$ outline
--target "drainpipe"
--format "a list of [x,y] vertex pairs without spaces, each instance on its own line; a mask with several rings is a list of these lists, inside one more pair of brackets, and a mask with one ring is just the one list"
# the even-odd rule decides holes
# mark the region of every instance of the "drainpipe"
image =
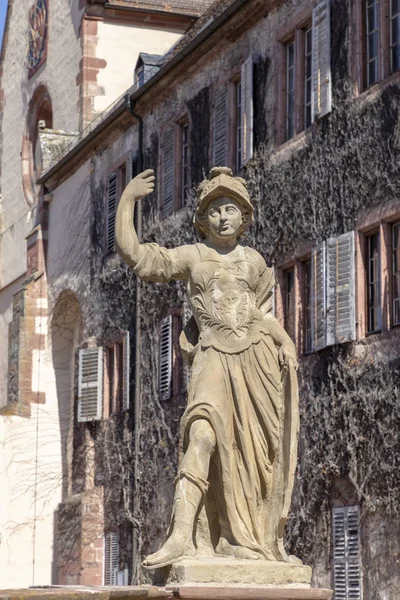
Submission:
[[[137,468],[137,464],[139,448],[139,421],[141,417],[140,371],[141,318],[141,289],[140,280],[137,276],[136,281],[136,292],[135,339],[135,382],[134,405],[134,426],[135,448],[135,468],[134,479],[133,502],[133,510],[137,505],[137,499],[136,484],[138,477]],[[138,173],[142,172],[143,168],[143,120],[141,116],[136,113],[134,103],[131,98],[127,95],[127,102],[129,107],[129,111],[133,118],[138,122],[139,128],[138,159]],[[137,527],[133,526],[132,555],[132,583],[139,584],[139,570],[137,562],[139,551],[139,531]],[[136,205],[136,230],[139,242],[142,242],[142,202],[140,199]]]

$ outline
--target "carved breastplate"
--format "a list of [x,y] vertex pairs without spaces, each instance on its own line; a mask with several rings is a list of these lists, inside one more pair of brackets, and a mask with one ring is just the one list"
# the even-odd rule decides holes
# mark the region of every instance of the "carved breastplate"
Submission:
[[256,298],[257,272],[251,263],[241,260],[235,262],[206,260],[198,265],[192,275],[189,290],[193,312],[200,331],[200,341],[204,347],[213,346],[217,349],[230,353],[241,351],[260,338],[262,327],[262,317],[256,306]]

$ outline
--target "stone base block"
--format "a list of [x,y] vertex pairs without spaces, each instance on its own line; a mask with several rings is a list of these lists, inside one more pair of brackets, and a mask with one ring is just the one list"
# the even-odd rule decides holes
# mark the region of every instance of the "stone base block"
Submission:
[[306,565],[260,560],[241,560],[218,557],[209,558],[182,559],[172,565],[155,571],[153,583],[157,585],[205,584],[222,585],[228,585],[232,584],[247,585],[278,586],[285,585],[310,586],[312,570]]

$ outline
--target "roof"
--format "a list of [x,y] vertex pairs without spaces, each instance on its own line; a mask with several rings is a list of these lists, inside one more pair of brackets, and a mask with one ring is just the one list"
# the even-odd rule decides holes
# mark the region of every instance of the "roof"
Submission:
[[167,12],[188,14],[200,16],[202,14],[214,3],[214,0],[196,0],[195,2],[192,0],[108,0],[108,5],[124,5],[134,7],[140,9],[148,9],[159,10]]
[[136,69],[137,68],[142,65],[151,66],[157,66],[161,67],[163,63],[165,58],[164,55],[150,54],[141,52],[139,55],[136,65]]

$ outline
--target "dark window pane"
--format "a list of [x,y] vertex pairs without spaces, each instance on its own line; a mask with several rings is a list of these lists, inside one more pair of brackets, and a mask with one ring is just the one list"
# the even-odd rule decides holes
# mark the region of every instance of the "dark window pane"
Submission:
[[367,19],[368,33],[369,33],[375,29],[377,24],[376,23],[375,17],[376,13],[375,10],[375,6],[374,4],[368,8],[367,15]]

